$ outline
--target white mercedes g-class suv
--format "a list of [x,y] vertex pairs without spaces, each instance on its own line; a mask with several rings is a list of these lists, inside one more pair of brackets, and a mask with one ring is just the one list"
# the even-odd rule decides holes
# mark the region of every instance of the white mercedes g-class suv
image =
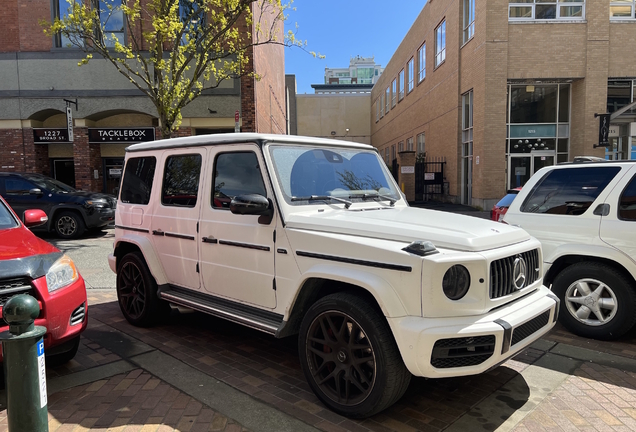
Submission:
[[403,396],[412,375],[434,378],[478,374],[500,364],[553,328],[560,302],[542,283],[541,244],[521,229],[477,218],[409,207],[377,151],[369,145],[326,139],[242,133],[179,138],[128,146],[116,218],[114,252],[109,258],[111,269],[117,273],[117,293],[122,313],[132,325],[147,326],[169,312],[169,303],[221,317],[279,337],[298,335],[300,361],[308,382],[320,400],[336,412],[349,417],[366,417],[385,409]]

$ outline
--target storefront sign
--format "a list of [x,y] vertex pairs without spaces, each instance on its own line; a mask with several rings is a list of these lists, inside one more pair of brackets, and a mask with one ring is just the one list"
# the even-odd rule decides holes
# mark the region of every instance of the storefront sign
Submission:
[[535,124],[533,125],[510,125],[510,138],[547,138],[556,137],[556,124]]
[[609,136],[610,138],[615,137],[619,137],[620,135],[620,126],[618,125],[610,125],[608,137]]
[[431,181],[435,180],[435,173],[425,173],[424,176],[424,180],[427,181]]
[[67,133],[68,135],[68,140],[72,143],[74,139],[73,132],[73,121],[72,110],[69,104],[66,107]]
[[140,128],[88,128],[89,143],[134,143],[154,141],[155,139],[155,129],[151,127],[144,127]]
[[414,166],[402,166],[401,169],[401,173],[404,174],[414,174]]
[[65,143],[69,143],[71,142],[69,138],[68,131],[66,128],[33,128],[34,144]]
[[602,114],[598,116],[599,118],[599,140],[598,147],[605,147],[609,146],[609,140],[610,118],[610,114]]
[[122,169],[111,169],[113,168],[109,169],[109,175],[113,177],[121,177],[122,171]]

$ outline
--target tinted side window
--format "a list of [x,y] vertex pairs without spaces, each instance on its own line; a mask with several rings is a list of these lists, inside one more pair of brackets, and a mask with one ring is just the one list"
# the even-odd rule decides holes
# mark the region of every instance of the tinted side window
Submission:
[[212,201],[213,207],[220,208],[229,208],[231,199],[237,195],[246,194],[258,194],[267,196],[256,154],[252,152],[222,153],[216,159],[213,184],[213,197]]
[[591,205],[620,170],[620,167],[582,167],[584,168],[556,169],[548,173],[534,188],[521,206],[521,211],[528,213],[539,213],[573,215],[583,214]]
[[18,178],[6,178],[5,183],[6,195],[29,195],[29,190],[37,187],[29,182],[25,180]]
[[156,157],[142,157],[140,158],[132,158],[127,161],[123,180],[120,199],[123,203],[140,204],[144,205],[148,204],[152,188],[154,175],[156,164]]
[[164,205],[171,206],[192,207],[196,206],[199,184],[199,180],[201,168],[201,155],[186,155],[172,156],[167,159],[165,165],[161,200]]
[[636,221],[636,174],[630,182],[623,192],[620,199],[619,208],[619,214],[618,212],[619,219],[631,221]]

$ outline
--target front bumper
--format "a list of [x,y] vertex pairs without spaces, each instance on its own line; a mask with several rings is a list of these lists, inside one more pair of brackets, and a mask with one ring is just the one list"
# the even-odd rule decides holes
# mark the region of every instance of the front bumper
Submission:
[[437,378],[470,375],[484,372],[502,363],[545,334],[554,326],[558,313],[559,301],[546,287],[542,286],[530,295],[483,315],[468,317],[438,318],[407,317],[397,318],[387,318],[392,330],[406,366],[413,375],[431,378]]
[[[49,294],[45,276],[31,281],[34,288],[33,294],[37,299],[40,305],[40,314],[35,321],[35,326],[44,326],[47,330],[44,339],[45,351],[51,348],[58,347],[80,335],[87,325],[87,297],[85,283],[81,275],[78,280],[66,287]],[[0,320],[0,332],[8,331],[8,327],[4,321]],[[3,357],[1,348],[0,350],[0,363]],[[0,307],[0,317],[2,313],[2,307]]]
[[104,226],[109,224],[114,221],[115,217],[115,208],[105,208],[101,209],[97,209],[91,212],[86,214],[86,222],[87,228],[95,228]]

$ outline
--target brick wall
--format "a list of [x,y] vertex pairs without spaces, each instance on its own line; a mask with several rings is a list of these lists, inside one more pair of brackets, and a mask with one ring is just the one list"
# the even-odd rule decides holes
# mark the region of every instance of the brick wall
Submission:
[[20,51],[24,52],[29,51],[49,51],[52,46],[52,38],[45,35],[39,21],[44,20],[50,23],[51,17],[50,0],[17,0],[18,2]]
[[33,129],[31,128],[24,128],[23,131],[24,146],[25,166],[25,171],[43,174],[49,176],[50,174],[50,163],[47,144],[34,144]]
[[22,129],[0,129],[0,147],[1,151],[0,156],[0,170],[5,171],[20,172],[25,170],[23,139],[23,133]]
[[19,31],[18,8],[18,0],[3,0],[0,10],[0,30],[0,52],[14,52],[19,50]]

